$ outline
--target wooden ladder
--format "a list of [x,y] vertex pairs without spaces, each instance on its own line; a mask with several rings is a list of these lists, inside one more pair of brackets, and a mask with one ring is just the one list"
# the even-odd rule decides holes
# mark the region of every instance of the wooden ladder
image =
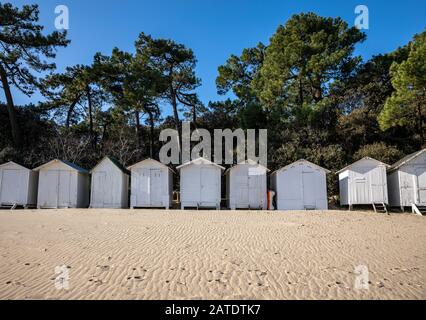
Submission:
[[412,204],[412,213],[419,215],[424,216],[426,215],[426,206],[422,205],[424,206],[420,205]]
[[388,214],[388,212],[386,204],[382,202],[383,203],[372,203],[373,208],[376,213],[384,213]]

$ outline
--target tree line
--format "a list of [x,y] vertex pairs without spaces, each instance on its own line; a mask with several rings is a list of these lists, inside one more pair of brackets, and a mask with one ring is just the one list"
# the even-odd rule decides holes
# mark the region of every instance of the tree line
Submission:
[[[334,171],[364,156],[370,156],[389,164],[425,146],[426,106],[426,31],[414,36],[410,42],[392,52],[377,55],[366,61],[355,55],[355,46],[365,41],[367,35],[339,18],[321,17],[311,12],[294,15],[272,35],[268,44],[262,43],[232,55],[219,67],[216,82],[218,93],[224,95],[232,93],[232,98],[202,103],[195,90],[202,84],[195,71],[197,60],[191,49],[170,39],[158,39],[141,32],[135,42],[133,51],[129,53],[114,47],[109,55],[96,53],[91,64],[68,66],[63,73],[56,72],[56,50],[69,44],[66,31],[57,31],[46,34],[38,21],[39,9],[37,5],[25,5],[20,8],[8,3],[0,4],[0,85],[5,97],[0,100],[0,163],[11,160],[33,167],[55,158],[61,158],[91,169],[104,155],[113,156],[127,165],[148,157],[157,158],[160,147],[158,136],[163,128],[173,128],[180,132],[182,120],[190,121],[193,128],[204,128],[212,131],[216,128],[268,129],[268,150],[269,168],[273,170],[302,158]],[[30,97],[37,91],[44,96],[43,103],[15,106],[12,88]],[[336,177],[329,176],[330,193],[337,194]],[[164,108],[172,109],[172,116],[164,116]]]

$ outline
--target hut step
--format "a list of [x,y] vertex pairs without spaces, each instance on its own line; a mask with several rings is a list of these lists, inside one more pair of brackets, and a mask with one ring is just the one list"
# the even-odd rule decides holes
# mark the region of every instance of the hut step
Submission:
[[386,204],[382,203],[372,203],[373,208],[376,213],[388,213],[387,207]]
[[422,205],[420,205],[412,204],[412,212],[419,215],[425,216],[426,214],[426,206]]

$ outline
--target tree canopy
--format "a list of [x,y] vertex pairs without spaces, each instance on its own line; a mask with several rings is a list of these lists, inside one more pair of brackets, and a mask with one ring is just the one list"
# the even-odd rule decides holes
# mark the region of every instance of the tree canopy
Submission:
[[[56,72],[54,60],[57,48],[69,44],[65,32],[43,33],[43,26],[38,24],[38,5],[29,5],[18,8],[6,3],[0,5],[0,77],[6,101],[0,101],[0,163],[12,160],[34,167],[55,158],[60,158],[74,162],[84,167],[92,167],[105,155],[113,156],[127,165],[146,157],[157,158],[161,146],[158,137],[162,129],[173,128],[180,132],[180,120],[189,120],[194,128],[205,128],[213,133],[214,129],[268,129],[268,166],[272,171],[303,157],[331,170],[336,170],[364,156],[370,156],[389,163],[425,146],[424,135],[426,107],[426,32],[415,36],[411,42],[392,52],[379,54],[365,61],[355,54],[355,46],[363,43],[367,36],[340,18],[322,17],[310,12],[294,15],[272,35],[268,44],[260,43],[233,54],[218,68],[216,83],[218,93],[227,97],[220,101],[200,101],[196,89],[202,84],[196,73],[196,55],[191,49],[170,39],[155,38],[141,31],[130,51],[112,48],[110,54],[94,53],[92,63],[69,66],[62,72]],[[44,96],[44,101],[38,105],[14,106],[11,87],[30,96],[37,90]],[[328,174],[330,194],[337,194],[337,178]]]

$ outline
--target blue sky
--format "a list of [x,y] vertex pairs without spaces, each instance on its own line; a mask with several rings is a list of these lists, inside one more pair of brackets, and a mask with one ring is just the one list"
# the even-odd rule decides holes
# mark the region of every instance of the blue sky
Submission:
[[[387,1],[371,0],[328,1],[300,0],[212,0],[123,0],[119,1],[105,0],[49,0],[31,1],[11,0],[15,6],[36,2],[40,7],[40,23],[44,25],[46,31],[54,31],[55,7],[61,4],[69,6],[70,24],[69,37],[72,42],[67,48],[58,50],[56,62],[60,72],[68,65],[81,64],[90,64],[95,53],[99,51],[105,54],[110,54],[113,47],[118,46],[121,50],[133,51],[133,44],[138,35],[142,31],[156,37],[170,38],[193,49],[198,61],[196,75],[202,79],[202,86],[197,90],[203,102],[224,99],[216,93],[215,81],[218,66],[224,63],[231,54],[240,54],[243,48],[254,46],[260,41],[266,44],[280,24],[285,24],[286,20],[294,14],[311,11],[323,16],[341,17],[352,26],[356,16],[353,9],[360,4],[368,5],[370,29],[366,30],[367,40],[358,46],[356,52],[366,59],[376,54],[389,52],[408,42],[414,34],[423,31],[426,26],[426,1],[422,0]],[[14,98],[17,105],[40,100],[39,94],[29,98],[14,91]],[[0,100],[4,101],[4,94],[0,91]]]

